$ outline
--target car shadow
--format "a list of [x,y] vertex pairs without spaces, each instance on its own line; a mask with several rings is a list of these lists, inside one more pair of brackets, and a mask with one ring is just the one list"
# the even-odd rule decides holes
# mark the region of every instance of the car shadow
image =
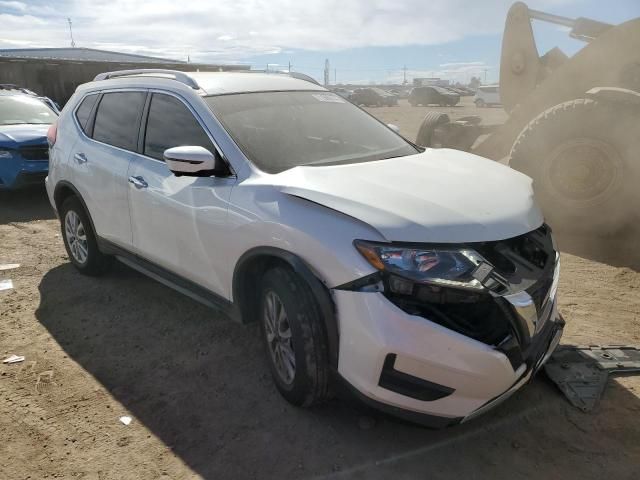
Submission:
[[[100,278],[83,277],[67,263],[46,272],[39,286],[41,301],[35,316],[72,360],[76,362],[196,473],[206,479],[223,478],[306,478],[316,475],[325,475],[395,456],[477,432],[549,404],[565,404],[561,395],[546,382],[537,380],[500,407],[471,423],[437,431],[401,422],[376,413],[352,401],[337,399],[322,407],[303,409],[290,406],[279,396],[271,381],[257,327],[239,325],[184,296],[119,264],[108,274]],[[363,424],[363,419],[375,419],[375,426]]]
[[26,222],[36,220],[52,219],[55,218],[55,214],[49,202],[47,194],[44,186],[36,186],[14,191],[0,191],[0,224],[5,224],[13,222]]

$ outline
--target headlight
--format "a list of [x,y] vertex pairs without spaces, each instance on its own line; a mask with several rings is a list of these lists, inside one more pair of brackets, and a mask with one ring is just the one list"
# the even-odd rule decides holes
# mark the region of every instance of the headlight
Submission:
[[[485,288],[472,274],[483,261],[482,257],[474,250],[426,246],[422,248],[400,246],[356,240],[354,245],[370,264],[379,270],[394,274],[415,283],[432,284],[461,288],[480,290]],[[404,286],[392,276],[390,281],[392,290],[398,293],[410,293],[411,282]]]
[[12,154],[11,150],[1,149],[0,150],[0,159],[8,159],[12,158],[13,154]]

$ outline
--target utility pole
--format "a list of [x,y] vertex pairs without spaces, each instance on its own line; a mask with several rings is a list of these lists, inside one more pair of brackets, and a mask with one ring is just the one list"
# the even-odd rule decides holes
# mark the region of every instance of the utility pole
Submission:
[[403,85],[406,85],[407,83],[407,69],[406,65],[404,65],[403,70]]
[[324,86],[328,86],[330,82],[330,67],[329,60],[327,59],[325,59],[324,76]]
[[334,85],[337,85],[337,70],[338,69],[334,68]]
[[291,63],[289,60],[288,65],[288,73],[291,73]]
[[73,37],[72,26],[72,22],[71,18],[67,17],[69,27],[71,43],[71,47],[74,48],[75,48],[76,45]]
[[483,69],[484,75],[484,83],[486,86],[487,82],[487,73],[488,69],[484,68],[486,69]]

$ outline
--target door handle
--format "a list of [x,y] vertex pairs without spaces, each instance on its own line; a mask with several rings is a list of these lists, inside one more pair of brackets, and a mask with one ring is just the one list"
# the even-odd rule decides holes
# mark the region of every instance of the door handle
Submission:
[[76,153],[74,156],[74,160],[79,164],[83,164],[87,162],[87,158],[85,154],[83,153]]
[[139,176],[131,176],[128,178],[128,182],[132,184],[137,188],[139,189],[148,187],[148,183],[145,181],[143,177]]

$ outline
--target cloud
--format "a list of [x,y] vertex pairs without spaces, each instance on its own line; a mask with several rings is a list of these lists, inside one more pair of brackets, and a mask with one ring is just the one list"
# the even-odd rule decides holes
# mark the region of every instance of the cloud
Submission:
[[[78,46],[93,47],[107,44],[118,50],[142,53],[152,51],[168,57],[185,58],[187,54],[195,61],[222,60],[238,60],[263,53],[277,53],[287,49],[306,50],[339,50],[369,46],[433,45],[454,41],[467,36],[500,33],[511,0],[488,0],[481,2],[457,0],[308,0],[302,2],[298,0],[191,0],[187,3],[168,0],[59,0],[54,3],[43,0],[35,0],[27,3],[16,1],[0,1],[0,20],[10,19],[8,23],[3,22],[2,36],[12,42],[30,42],[52,46],[69,46],[67,17],[72,17],[75,40]],[[544,8],[577,0],[531,0],[530,5],[535,8]]]
[[16,11],[23,12],[27,10],[27,6],[24,2],[16,1],[0,1],[0,9],[6,9]]
[[456,62],[440,64],[440,67],[445,68],[460,68],[471,67],[482,66],[485,64],[482,62],[476,61],[478,62]]

